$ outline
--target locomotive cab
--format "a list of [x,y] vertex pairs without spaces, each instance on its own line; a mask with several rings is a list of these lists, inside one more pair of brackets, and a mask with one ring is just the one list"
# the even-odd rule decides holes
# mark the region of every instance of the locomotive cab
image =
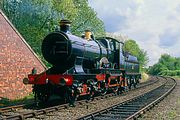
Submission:
[[[106,37],[102,38],[98,38],[97,40],[102,44],[104,45],[107,50],[108,60],[111,61],[112,67],[112,68],[117,69],[124,69],[124,57],[122,53],[122,50],[124,43],[115,39],[109,37]],[[120,57],[117,57],[118,56]]]

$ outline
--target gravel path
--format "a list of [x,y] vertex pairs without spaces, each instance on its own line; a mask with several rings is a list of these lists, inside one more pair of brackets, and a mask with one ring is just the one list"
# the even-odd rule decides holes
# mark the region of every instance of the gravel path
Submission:
[[148,112],[139,119],[142,120],[140,119],[145,120],[180,120],[180,78],[179,80],[175,80],[177,81],[177,85],[170,95],[169,95],[155,107]]
[[[85,105],[77,105],[76,107],[70,108],[63,110],[52,113],[50,113],[46,115],[38,116],[37,119],[54,120],[60,120],[58,119],[65,120],[69,120],[76,119],[84,115],[86,115],[92,112],[98,111],[105,108],[109,107],[115,104],[120,103],[136,96],[141,95],[141,94],[151,90],[162,84],[163,82],[160,80],[159,82],[155,83],[155,85],[146,86],[146,88],[142,88],[131,91],[120,96],[116,97],[107,98],[106,100],[102,100],[94,101]],[[36,118],[31,118],[28,120],[33,120]]]

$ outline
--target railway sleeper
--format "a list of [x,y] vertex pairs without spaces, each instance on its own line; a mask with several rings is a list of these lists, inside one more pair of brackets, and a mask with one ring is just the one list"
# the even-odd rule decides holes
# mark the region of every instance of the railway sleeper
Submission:
[[110,114],[117,114],[121,115],[122,114],[127,115],[131,115],[137,111],[122,111],[124,112],[120,111],[110,111]]
[[104,117],[102,117],[96,116],[98,117],[93,117],[93,120],[117,120],[117,118]]
[[136,102],[134,103],[128,104],[130,105],[142,107],[148,104],[147,102],[141,102],[143,103]]
[[116,115],[118,114],[114,115],[116,114],[105,113],[103,114],[98,115],[101,117],[109,118],[109,120],[114,119],[118,119],[127,118],[127,115]]
[[140,108],[144,105],[138,104],[140,105],[132,104],[126,104],[122,105],[122,107],[125,107],[130,108],[128,107],[135,108]]
[[116,109],[119,110],[117,109],[122,110],[139,110],[139,108],[135,107],[133,107],[129,108],[131,107],[120,106],[122,107],[114,108],[115,111]]

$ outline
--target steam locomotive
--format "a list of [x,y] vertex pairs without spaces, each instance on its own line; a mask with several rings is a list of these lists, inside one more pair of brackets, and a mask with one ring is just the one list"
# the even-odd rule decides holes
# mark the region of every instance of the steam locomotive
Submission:
[[107,93],[110,90],[116,93],[122,92],[125,88],[134,86],[135,88],[141,77],[139,70],[139,63],[136,57],[128,54],[122,50],[123,42],[117,40],[113,38],[107,37],[103,37],[95,39],[92,34],[90,30],[86,30],[84,36],[80,37],[73,35],[69,32],[71,22],[67,20],[60,20],[60,30],[57,30],[47,35],[44,39],[42,45],[42,54],[46,61],[53,65],[51,68],[39,74],[37,74],[35,69],[33,69],[31,74],[27,75],[29,76],[23,80],[24,84],[33,84],[33,91],[35,94],[35,99],[45,102],[53,95],[57,95],[59,96],[68,102],[74,102],[77,97],[82,96],[88,96],[88,98],[92,98],[96,93],[103,95]]

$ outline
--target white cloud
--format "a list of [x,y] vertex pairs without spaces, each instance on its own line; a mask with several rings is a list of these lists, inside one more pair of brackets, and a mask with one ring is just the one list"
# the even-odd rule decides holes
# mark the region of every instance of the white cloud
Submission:
[[[109,33],[110,32],[122,33],[127,35],[131,38],[135,40],[137,40],[137,42],[140,46],[142,49],[146,50],[150,58],[150,62],[149,65],[151,65],[158,61],[159,58],[161,54],[166,53],[167,53],[173,56],[180,57],[180,21],[180,1],[178,0],[172,0],[174,1],[166,0],[120,0],[122,1],[116,0],[89,0],[90,6],[92,6],[98,14],[98,15],[105,23],[106,29]],[[168,42],[176,42],[173,44],[169,44],[169,46],[168,47]],[[165,39],[166,37],[173,40],[171,40]],[[166,46],[161,46],[164,45]]]

